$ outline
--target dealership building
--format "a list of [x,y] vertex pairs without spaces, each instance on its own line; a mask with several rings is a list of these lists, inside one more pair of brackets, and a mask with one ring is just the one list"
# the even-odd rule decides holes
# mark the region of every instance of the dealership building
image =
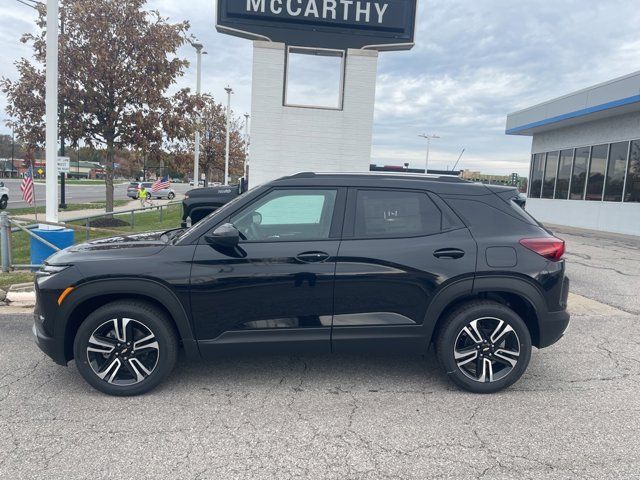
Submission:
[[640,235],[640,71],[554,99],[508,115],[506,134],[532,136],[532,152],[530,168],[527,209],[539,220],[550,223],[611,232]]

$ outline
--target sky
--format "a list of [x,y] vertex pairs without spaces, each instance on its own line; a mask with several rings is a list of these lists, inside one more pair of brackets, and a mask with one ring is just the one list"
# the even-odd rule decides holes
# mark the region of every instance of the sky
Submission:
[[[419,5],[415,48],[405,52],[382,52],[379,57],[372,155],[372,162],[381,165],[401,165],[407,162],[413,167],[424,167],[426,142],[419,133],[438,134],[431,147],[430,168],[451,168],[465,148],[459,167],[494,174],[518,173],[527,176],[531,138],[505,135],[506,115],[512,112],[640,69],[640,11],[637,0],[536,0],[518,1],[496,0],[418,0]],[[173,21],[189,20],[193,34],[203,43],[208,54],[203,57],[203,89],[223,102],[226,84],[234,89],[232,108],[239,115],[250,113],[252,42],[215,32],[214,0],[149,0],[149,5]],[[21,34],[34,29],[35,12],[14,0],[0,0],[0,75],[14,79],[17,73],[13,64],[19,57],[30,57],[31,51],[18,41]],[[195,87],[195,52],[189,45],[179,53],[193,64],[179,81],[179,87]],[[7,133],[4,95],[0,93],[0,133]]]

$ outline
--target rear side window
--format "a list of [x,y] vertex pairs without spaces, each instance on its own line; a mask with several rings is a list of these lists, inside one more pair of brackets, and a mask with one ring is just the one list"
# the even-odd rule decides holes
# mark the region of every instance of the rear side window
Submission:
[[354,236],[359,237],[377,238],[384,237],[408,237],[434,234],[441,232],[442,213],[426,193],[406,191],[380,190],[361,190],[357,191]]

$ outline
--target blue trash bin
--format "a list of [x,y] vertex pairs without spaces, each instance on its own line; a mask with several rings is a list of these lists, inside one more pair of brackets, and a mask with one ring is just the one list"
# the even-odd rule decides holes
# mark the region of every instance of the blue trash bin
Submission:
[[[61,249],[66,248],[74,244],[74,231],[70,229],[46,230],[40,229],[33,229],[32,232],[36,235],[42,238]],[[46,245],[35,238],[30,236],[30,256],[32,265],[38,265],[43,264],[46,259],[55,253],[55,250]]]

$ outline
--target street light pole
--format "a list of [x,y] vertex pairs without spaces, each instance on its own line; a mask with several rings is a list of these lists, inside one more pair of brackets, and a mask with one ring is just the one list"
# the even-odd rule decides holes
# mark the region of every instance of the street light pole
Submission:
[[15,156],[15,127],[13,127],[12,130],[12,135],[11,162],[12,166],[11,173],[11,177],[12,179],[14,174],[15,168],[15,162],[14,164]]
[[58,0],[47,0],[46,45],[46,222],[58,223],[58,177],[57,173],[58,133]]
[[[197,126],[195,134],[194,163],[193,173],[194,187],[199,188],[199,164],[201,140],[200,139],[200,118],[198,118]],[[191,43],[196,50],[197,54],[197,80],[196,92],[199,98],[201,92],[201,81],[202,55],[203,45],[199,43]]]
[[234,93],[231,87],[228,86],[224,89],[227,93],[227,104],[226,127],[226,143],[225,162],[224,181],[224,185],[229,185],[229,165],[230,143],[230,128],[231,106],[231,95]]
[[249,122],[250,114],[245,113],[244,118],[245,116],[245,153],[244,172],[244,176],[246,182],[247,180],[249,164],[250,139],[249,130]]
[[431,140],[442,138],[437,135],[429,134],[420,134],[419,137],[424,138],[427,140],[426,160],[425,163],[425,174],[428,174],[429,158],[430,154],[430,150]]

